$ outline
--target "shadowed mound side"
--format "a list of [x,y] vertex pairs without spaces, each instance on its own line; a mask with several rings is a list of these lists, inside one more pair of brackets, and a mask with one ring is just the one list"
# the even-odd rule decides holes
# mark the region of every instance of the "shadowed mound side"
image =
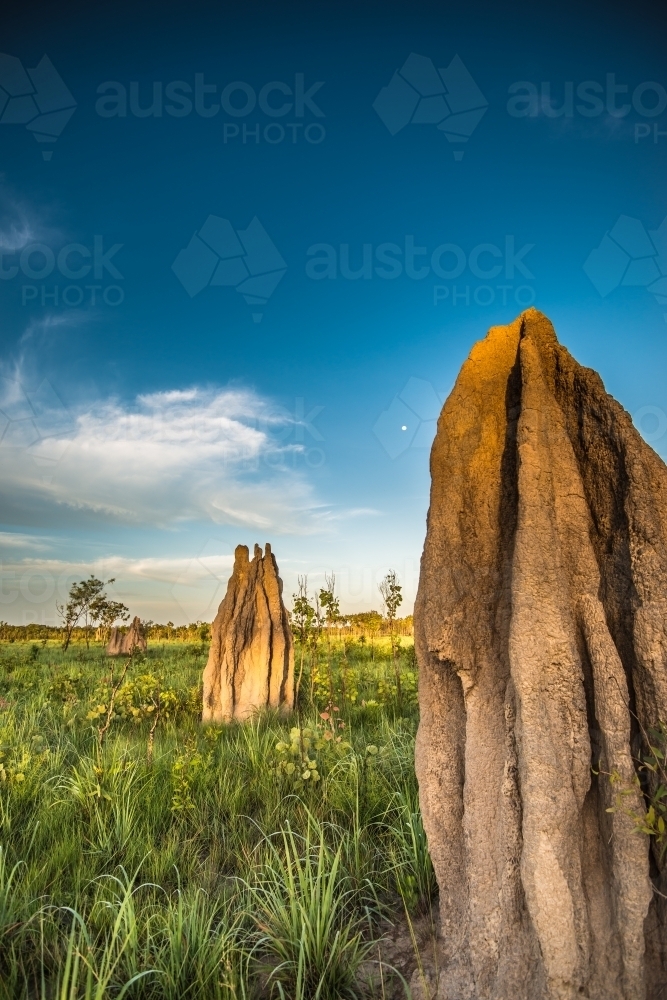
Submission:
[[[440,889],[443,937],[447,963],[441,983],[441,997],[528,1000],[585,997],[595,1000],[654,1000],[667,979],[664,900],[652,892],[651,880],[665,894],[667,883],[646,838],[633,832],[633,821],[621,812],[605,812],[614,804],[613,771],[632,789],[640,723],[646,729],[667,715],[667,467],[635,431],[628,414],[605,391],[598,374],[580,366],[558,342],[550,321],[532,308],[507,327],[495,327],[472,350],[441,413],[431,457],[431,499],[415,616],[415,639],[420,669],[420,723],[415,756],[423,815]],[[627,805],[641,813],[644,799],[635,789]]]
[[257,709],[267,707],[291,710],[294,703],[294,664],[293,641],[286,610],[282,598],[282,583],[275,558],[268,543],[263,557],[260,546],[255,545],[254,556],[250,562],[248,546],[238,545],[235,551],[235,562],[226,593],[213,624],[210,651],[203,677],[203,721],[219,723],[246,719]]

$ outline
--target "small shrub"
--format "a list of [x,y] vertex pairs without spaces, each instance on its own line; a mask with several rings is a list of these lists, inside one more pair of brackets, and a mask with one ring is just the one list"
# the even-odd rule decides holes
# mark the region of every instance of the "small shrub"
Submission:
[[194,739],[189,739],[183,749],[176,757],[172,766],[172,789],[171,811],[175,814],[185,814],[194,810],[195,806],[193,794],[193,785],[198,775],[206,769],[210,762],[211,756],[211,750],[204,754],[199,750]]

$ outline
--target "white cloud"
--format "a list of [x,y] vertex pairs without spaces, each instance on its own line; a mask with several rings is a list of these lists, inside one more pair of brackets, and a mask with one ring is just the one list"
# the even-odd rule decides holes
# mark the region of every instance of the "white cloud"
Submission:
[[25,558],[16,563],[5,565],[5,570],[22,571],[32,571],[49,574],[54,578],[67,578],[92,574],[105,579],[112,577],[126,582],[130,580],[158,582],[173,584],[186,580],[193,583],[199,580],[211,577],[226,581],[230,574],[234,559],[233,554],[217,553],[212,555],[202,555],[195,559],[188,557],[151,557],[133,558],[122,556],[104,556],[93,561]]
[[34,234],[28,223],[11,223],[0,230],[0,248],[4,250],[14,250],[22,248],[30,242],[34,242]]
[[0,250],[20,250],[29,243],[51,243],[62,238],[64,234],[61,228],[51,220],[54,215],[54,207],[46,205],[38,206],[24,200],[7,182],[4,176],[0,178]]
[[18,217],[5,219],[3,224],[0,225],[0,249],[13,251],[19,249],[36,240],[36,230],[29,220],[19,212]]
[[145,618],[180,621],[212,620],[224,593],[233,566],[234,556],[219,543],[210,540],[197,558],[172,556],[133,558],[125,556],[106,556],[92,560],[27,557],[0,561],[0,617],[19,622],[34,621],[54,625],[59,623],[56,605],[65,602],[72,583],[93,574],[103,581],[114,580],[113,584],[107,584],[107,592],[115,599],[123,601],[132,611]]
[[50,539],[44,537],[31,535],[15,532],[10,532],[0,531],[0,551],[4,548],[40,551],[47,550],[52,547]]
[[323,515],[304,470],[298,471],[298,459],[303,446],[294,441],[295,419],[252,392],[233,388],[215,391],[196,388],[140,395],[131,406],[113,399],[101,402],[88,411],[72,415],[64,408],[47,382],[34,394],[27,393],[6,378],[0,388],[0,430],[4,496],[20,504],[22,498],[95,514],[99,519],[165,527],[183,521],[208,521],[246,525],[285,533],[323,530]]
[[47,220],[52,211],[38,208],[22,199],[5,183],[0,184],[0,250],[20,250],[29,243],[38,242],[49,242],[61,235],[58,229]]
[[336,521],[347,520],[352,518],[381,516],[384,513],[376,508],[353,508],[342,510],[338,512],[327,512],[326,518],[331,521]]

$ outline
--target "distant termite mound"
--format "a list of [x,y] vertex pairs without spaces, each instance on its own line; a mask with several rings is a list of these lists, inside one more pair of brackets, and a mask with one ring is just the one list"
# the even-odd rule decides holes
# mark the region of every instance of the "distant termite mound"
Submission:
[[[421,715],[416,754],[422,813],[439,885],[444,961],[439,997],[483,1000],[657,1000],[667,981],[667,873],[658,853],[624,810],[642,816],[646,802],[635,779],[642,738],[659,720],[667,721],[667,467],[636,431],[627,412],[608,394],[595,371],[581,367],[558,342],[549,319],[532,308],[507,327],[494,327],[472,350],[441,413],[431,456],[432,488],[415,617]],[[623,808],[612,812],[618,789],[624,790]]]
[[212,637],[208,661],[203,676],[203,721],[217,723],[246,719],[259,709],[266,707],[291,710],[294,703],[294,661],[293,640],[286,610],[282,598],[282,583],[275,558],[268,543],[263,556],[260,546],[255,545],[254,556],[250,562],[248,546],[238,545],[235,551],[235,562],[226,593],[212,627]]
[[111,656],[128,655],[134,654],[135,650],[145,651],[147,648],[147,641],[143,631],[139,617],[135,616],[126,634],[120,628],[116,627],[111,629],[110,637],[106,649],[106,654]]

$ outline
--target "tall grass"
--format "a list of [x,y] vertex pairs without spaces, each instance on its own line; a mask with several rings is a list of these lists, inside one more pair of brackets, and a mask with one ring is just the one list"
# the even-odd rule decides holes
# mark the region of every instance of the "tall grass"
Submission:
[[[405,696],[414,669],[410,649],[402,652],[403,695],[398,703],[389,650],[333,646],[329,666],[317,662],[302,686],[301,723],[312,731],[320,782],[307,782],[281,768],[279,746],[287,747],[295,721],[267,713],[244,725],[205,729],[199,722],[199,684],[206,650],[200,645],[173,644],[152,649],[130,669],[124,705],[100,746],[96,709],[103,703],[108,666],[101,649],[72,646],[66,656],[56,647],[0,643],[0,1000],[96,1000],[125,997],[141,1000],[250,1000],[257,996],[310,1000],[361,996],[358,971],[383,920],[404,908],[418,913],[433,897],[434,882],[417,804],[412,750],[417,719],[414,697]],[[151,714],[131,701],[132,692],[148,689],[153,675],[170,695],[171,714],[158,723],[152,755],[148,751]],[[329,672],[336,683],[337,715],[323,720],[329,697]],[[326,691],[318,690],[317,671],[327,667]]]
[[280,834],[278,844],[268,837],[266,855],[252,881],[247,884],[250,905],[261,934],[254,948],[268,970],[268,983],[275,986],[281,998],[288,997],[294,1000],[336,1000],[355,996],[355,974],[370,946],[362,942],[362,922],[355,912],[353,893],[341,864],[342,844],[335,851],[327,844],[323,826],[309,813],[305,836],[298,838],[288,823]]

